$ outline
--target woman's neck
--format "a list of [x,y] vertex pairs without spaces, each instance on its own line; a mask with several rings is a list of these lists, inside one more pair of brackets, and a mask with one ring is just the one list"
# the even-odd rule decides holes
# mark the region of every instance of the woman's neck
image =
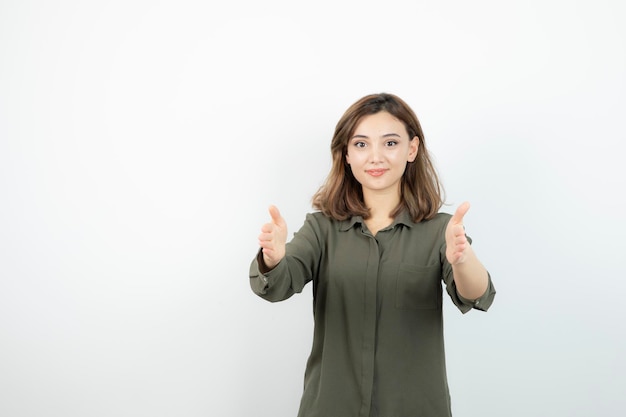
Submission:
[[366,193],[364,190],[364,201],[370,212],[370,216],[366,221],[366,223],[374,235],[377,231],[389,225],[393,220],[391,214],[397,207],[400,201],[399,192],[389,192],[387,191],[379,193],[370,191]]

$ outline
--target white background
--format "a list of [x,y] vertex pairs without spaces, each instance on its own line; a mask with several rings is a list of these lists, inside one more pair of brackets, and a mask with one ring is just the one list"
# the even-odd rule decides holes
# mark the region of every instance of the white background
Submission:
[[444,307],[449,378],[455,416],[622,416],[626,407],[626,341],[623,306],[626,291],[623,151],[626,138],[626,16],[624,3],[618,0],[448,1],[252,1],[236,2],[119,0],[103,2],[5,0],[0,3],[0,416],[227,416],[296,416],[312,333],[311,288],[285,302],[272,304],[253,295],[248,284],[248,266],[257,249],[256,239],[270,204],[279,206],[294,233],[311,210],[310,199],[330,168],[329,143],[336,121],[350,104],[365,94],[385,91],[399,95],[416,110],[446,188],[450,212],[465,199],[473,204],[465,223],[479,255],[492,274],[498,294],[490,312],[461,315],[447,298]]

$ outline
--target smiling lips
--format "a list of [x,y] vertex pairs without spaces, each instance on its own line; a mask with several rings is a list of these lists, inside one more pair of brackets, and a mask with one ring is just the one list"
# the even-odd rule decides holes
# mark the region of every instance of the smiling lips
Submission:
[[384,174],[387,170],[388,169],[369,169],[371,170],[366,170],[367,173],[372,176],[377,177],[378,177]]

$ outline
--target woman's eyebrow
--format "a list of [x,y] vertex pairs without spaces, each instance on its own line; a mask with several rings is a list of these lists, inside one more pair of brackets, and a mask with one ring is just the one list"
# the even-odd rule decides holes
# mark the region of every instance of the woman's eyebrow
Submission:
[[[394,133],[388,133],[381,136],[383,138],[396,137],[400,138],[401,136],[401,135]],[[369,137],[365,135],[360,134],[356,134],[350,139],[360,138],[365,139],[369,139]]]

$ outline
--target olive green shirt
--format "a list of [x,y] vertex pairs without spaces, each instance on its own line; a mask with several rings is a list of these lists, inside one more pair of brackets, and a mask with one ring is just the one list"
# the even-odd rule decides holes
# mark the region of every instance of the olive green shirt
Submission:
[[357,216],[345,221],[335,221],[319,213],[307,214],[305,223],[286,246],[286,257],[272,270],[264,274],[259,271],[259,253],[250,266],[250,286],[255,293],[269,301],[280,301],[300,292],[310,280],[313,284],[314,330],[313,342],[304,377],[304,389],[298,417],[444,417],[452,415],[445,363],[442,309],[442,280],[453,303],[464,313],[473,308],[486,311],[494,299],[495,291],[490,277],[486,293],[477,300],[466,300],[457,293],[451,266],[446,259],[445,229],[451,216],[442,212],[430,220],[416,223],[403,211],[392,224],[372,236],[362,218]]

